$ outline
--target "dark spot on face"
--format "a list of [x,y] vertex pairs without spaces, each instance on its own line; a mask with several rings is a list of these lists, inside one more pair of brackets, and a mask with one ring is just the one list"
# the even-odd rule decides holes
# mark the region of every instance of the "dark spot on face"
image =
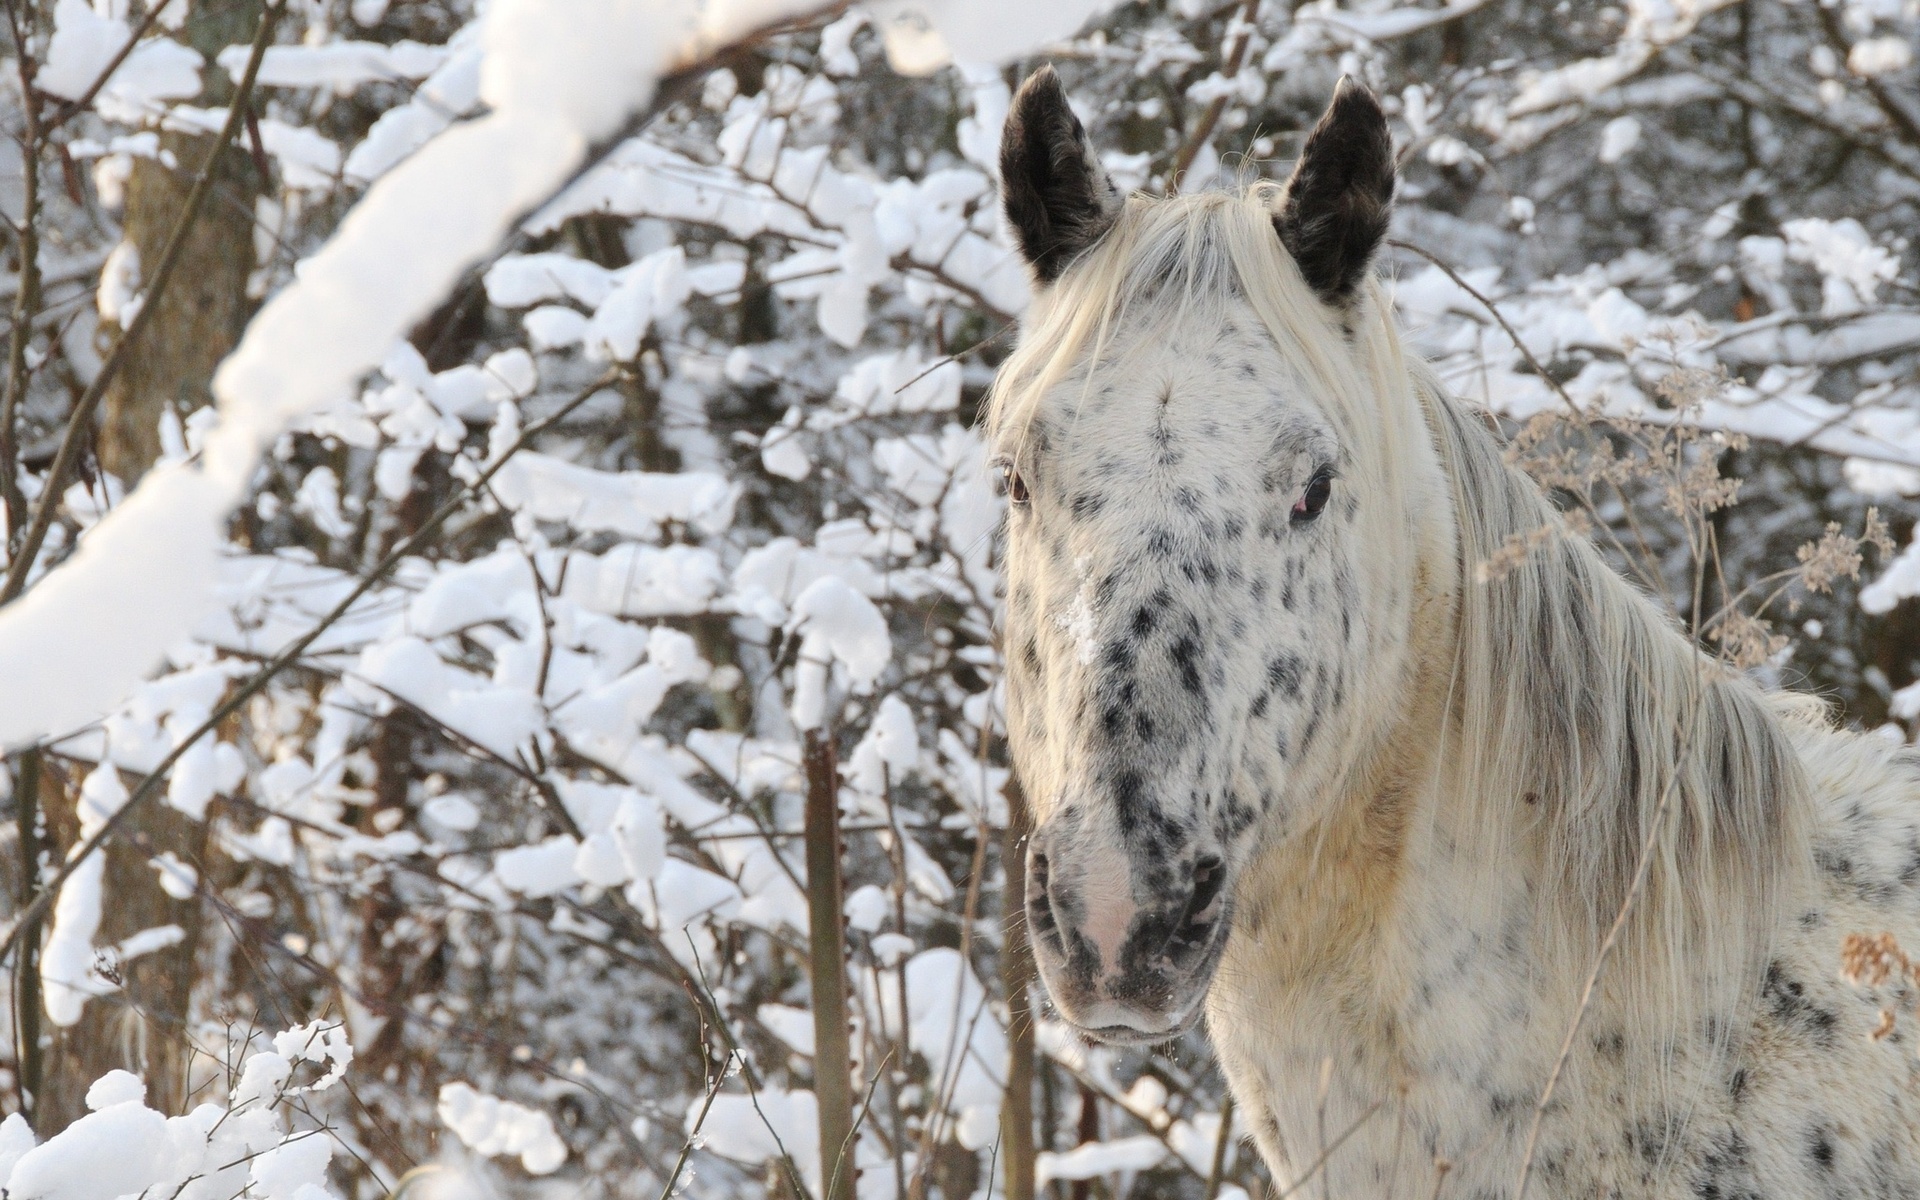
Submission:
[[1137,608],[1131,622],[1130,630],[1134,637],[1139,638],[1145,637],[1155,628],[1156,619],[1152,606],[1143,604]]
[[1182,686],[1191,694],[1198,695],[1203,691],[1198,665],[1201,648],[1197,640],[1189,636],[1183,635],[1175,639],[1169,649],[1169,655],[1179,674]]
[[1145,786],[1144,778],[1137,771],[1123,770],[1116,775],[1111,788],[1112,797],[1115,802],[1123,833],[1132,829],[1140,818],[1144,800]]
[[1082,493],[1074,498],[1070,506],[1073,517],[1080,520],[1089,519],[1099,514],[1105,503],[1105,497],[1097,493]]
[[1291,653],[1282,653],[1270,661],[1267,667],[1267,680],[1285,698],[1291,700],[1299,697],[1304,668],[1303,660],[1298,655]]

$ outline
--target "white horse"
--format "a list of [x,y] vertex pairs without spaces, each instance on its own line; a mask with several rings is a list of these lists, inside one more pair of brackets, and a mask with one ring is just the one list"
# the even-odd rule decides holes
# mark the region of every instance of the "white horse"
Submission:
[[[1344,82],[1285,186],[1158,199],[1117,195],[1048,69],[1015,99],[1003,143],[1004,208],[1036,280],[1021,345],[1001,371],[988,423],[1009,496],[1005,632],[1011,750],[1035,811],[1027,917],[1056,1011],[1092,1038],[1159,1043],[1204,1017],[1240,1110],[1278,1182],[1333,1197],[1920,1197],[1915,1045],[1905,1024],[1876,1040],[1882,1012],[1913,997],[1855,989],[1838,977],[1842,937],[1890,930],[1920,950],[1920,763],[1910,751],[1827,727],[1816,702],[1771,694],[1712,661],[1567,527],[1486,426],[1404,353],[1369,262],[1385,230],[1394,179],[1390,132],[1372,96]],[[1509,539],[1556,529],[1505,574],[1476,573]]]

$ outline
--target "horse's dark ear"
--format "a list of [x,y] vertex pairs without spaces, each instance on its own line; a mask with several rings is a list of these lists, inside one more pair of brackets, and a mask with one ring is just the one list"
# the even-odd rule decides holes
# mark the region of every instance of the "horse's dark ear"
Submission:
[[1114,223],[1123,200],[1107,176],[1052,67],[1044,66],[1029,77],[1014,98],[1004,127],[1000,158],[1004,210],[1021,251],[1041,284],[1052,283],[1075,257],[1096,243]]
[[1284,200],[1274,222],[1277,232],[1309,284],[1328,303],[1339,307],[1351,300],[1387,230],[1395,182],[1394,148],[1384,113],[1369,90],[1344,76],[1327,110],[1307,140],[1286,189]]

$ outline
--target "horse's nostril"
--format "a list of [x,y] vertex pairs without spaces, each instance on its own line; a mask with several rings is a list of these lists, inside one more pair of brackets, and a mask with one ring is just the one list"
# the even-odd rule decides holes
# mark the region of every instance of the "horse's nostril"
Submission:
[[1226,881],[1224,863],[1217,857],[1208,856],[1199,860],[1194,867],[1194,887],[1180,920],[1169,940],[1168,949],[1177,957],[1199,952],[1210,942],[1221,914],[1220,900]]
[[1224,888],[1226,874],[1222,860],[1217,857],[1208,856],[1200,859],[1196,864],[1194,873],[1195,887],[1186,909],[1186,925],[1211,924],[1218,914],[1213,909]]
[[1053,910],[1050,893],[1050,864],[1045,853],[1036,852],[1031,855],[1027,885],[1026,905],[1029,925],[1032,930],[1050,939],[1058,939],[1058,922]]

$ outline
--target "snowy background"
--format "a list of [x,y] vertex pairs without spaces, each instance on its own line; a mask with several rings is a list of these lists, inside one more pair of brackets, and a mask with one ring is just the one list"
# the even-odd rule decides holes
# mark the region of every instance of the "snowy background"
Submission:
[[[0,1185],[13,1200],[509,1196],[1236,1198],[1266,1187],[1199,1035],[1147,1055],[1086,1047],[1048,1018],[1017,937],[1021,805],[1000,740],[994,497],[974,419],[1028,296],[997,211],[995,157],[1012,86],[1052,61],[1121,186],[1154,192],[1281,176],[1342,72],[1367,81],[1391,113],[1403,176],[1387,269],[1412,338],[1454,388],[1516,424],[1549,409],[1671,420],[1674,368],[1727,372],[1685,415],[1709,432],[1688,451],[1742,491],[1714,520],[1714,602],[1771,596],[1757,670],[1830,697],[1846,721],[1906,740],[1920,705],[1920,347],[1913,246],[1920,189],[1920,3],[1898,0],[1009,3],[1005,0],[284,0],[7,0],[0,82],[1,299],[11,311],[0,418],[0,503],[8,531],[0,631],[5,999],[0,1051]],[[1797,549],[1876,506],[1902,551],[1822,593],[1771,595]],[[1690,595],[1692,563],[1660,522],[1661,497],[1629,482],[1594,507],[1650,586]],[[840,880],[808,872],[808,799],[838,827]],[[827,927],[809,911],[840,912],[839,981],[811,978]]]

